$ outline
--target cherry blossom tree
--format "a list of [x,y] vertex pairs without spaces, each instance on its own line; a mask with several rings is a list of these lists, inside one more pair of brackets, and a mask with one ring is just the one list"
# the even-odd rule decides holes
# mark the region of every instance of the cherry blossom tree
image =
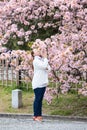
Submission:
[[[61,89],[61,93],[65,93],[71,89],[72,85],[76,86],[80,86],[75,89],[77,89],[79,94],[87,95],[87,0],[47,0],[20,0],[11,0],[9,1],[5,1],[0,3],[0,44],[6,45],[8,48],[13,49],[21,49],[23,50],[11,51],[13,52],[9,56],[15,55],[21,58],[21,61],[22,59],[21,65],[16,67],[16,70],[20,69],[27,68],[29,69],[31,73],[33,73],[32,66],[32,57],[30,53],[31,52],[23,51],[25,50],[37,47],[44,53],[47,51],[50,66],[51,66],[52,70],[49,76],[51,80],[51,81],[56,82],[58,83],[57,90],[58,93]],[[49,97],[49,101],[47,102],[49,102],[53,99],[50,95]],[[55,90],[54,93],[56,93]],[[4,54],[5,55],[8,53]]]

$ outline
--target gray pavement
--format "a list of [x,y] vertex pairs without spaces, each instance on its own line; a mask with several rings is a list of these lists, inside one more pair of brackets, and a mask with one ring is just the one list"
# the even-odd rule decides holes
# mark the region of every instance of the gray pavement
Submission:
[[27,118],[26,117],[24,118],[23,118],[19,117],[21,118],[13,117],[0,117],[0,130],[87,130],[87,121],[81,121],[71,120],[67,119],[69,120],[64,119],[66,120],[62,119],[56,119],[58,120],[48,119],[44,118],[43,121],[44,122],[41,122],[33,121],[31,117]]

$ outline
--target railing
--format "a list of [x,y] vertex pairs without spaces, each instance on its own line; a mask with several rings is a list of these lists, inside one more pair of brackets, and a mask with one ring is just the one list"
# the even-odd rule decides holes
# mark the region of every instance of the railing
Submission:
[[[15,64],[17,65],[13,66],[9,66],[11,65],[9,64],[7,58],[6,60],[4,59],[5,60],[0,59],[0,86],[13,86],[15,82],[16,86],[23,85],[27,87],[28,90],[29,85],[28,85],[30,81],[28,76],[25,74],[28,72],[25,72],[29,70],[22,70],[16,71],[15,69],[16,67],[14,66],[17,66],[19,62],[17,58],[15,58]],[[12,60],[14,59],[10,59],[10,61]]]

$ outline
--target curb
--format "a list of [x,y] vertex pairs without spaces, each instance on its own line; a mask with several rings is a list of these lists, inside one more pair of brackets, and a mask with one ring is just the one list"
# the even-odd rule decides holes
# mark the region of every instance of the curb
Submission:
[[[47,120],[65,120],[78,121],[82,121],[87,122],[87,117],[83,117],[73,116],[66,116],[52,115],[43,115],[43,118]],[[30,114],[26,114],[16,113],[18,114],[12,113],[0,113],[0,118],[4,118],[2,117],[7,118],[17,118],[17,119],[21,118],[26,119],[24,118],[28,119],[26,118],[31,119],[32,119],[32,116],[34,115]]]

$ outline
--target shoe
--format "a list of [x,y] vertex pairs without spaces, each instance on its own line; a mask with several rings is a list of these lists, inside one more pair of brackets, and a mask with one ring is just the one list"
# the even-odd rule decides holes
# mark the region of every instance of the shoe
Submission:
[[33,116],[33,119],[34,121],[37,117],[38,116]]
[[42,121],[42,116],[38,116],[33,120],[38,121]]

